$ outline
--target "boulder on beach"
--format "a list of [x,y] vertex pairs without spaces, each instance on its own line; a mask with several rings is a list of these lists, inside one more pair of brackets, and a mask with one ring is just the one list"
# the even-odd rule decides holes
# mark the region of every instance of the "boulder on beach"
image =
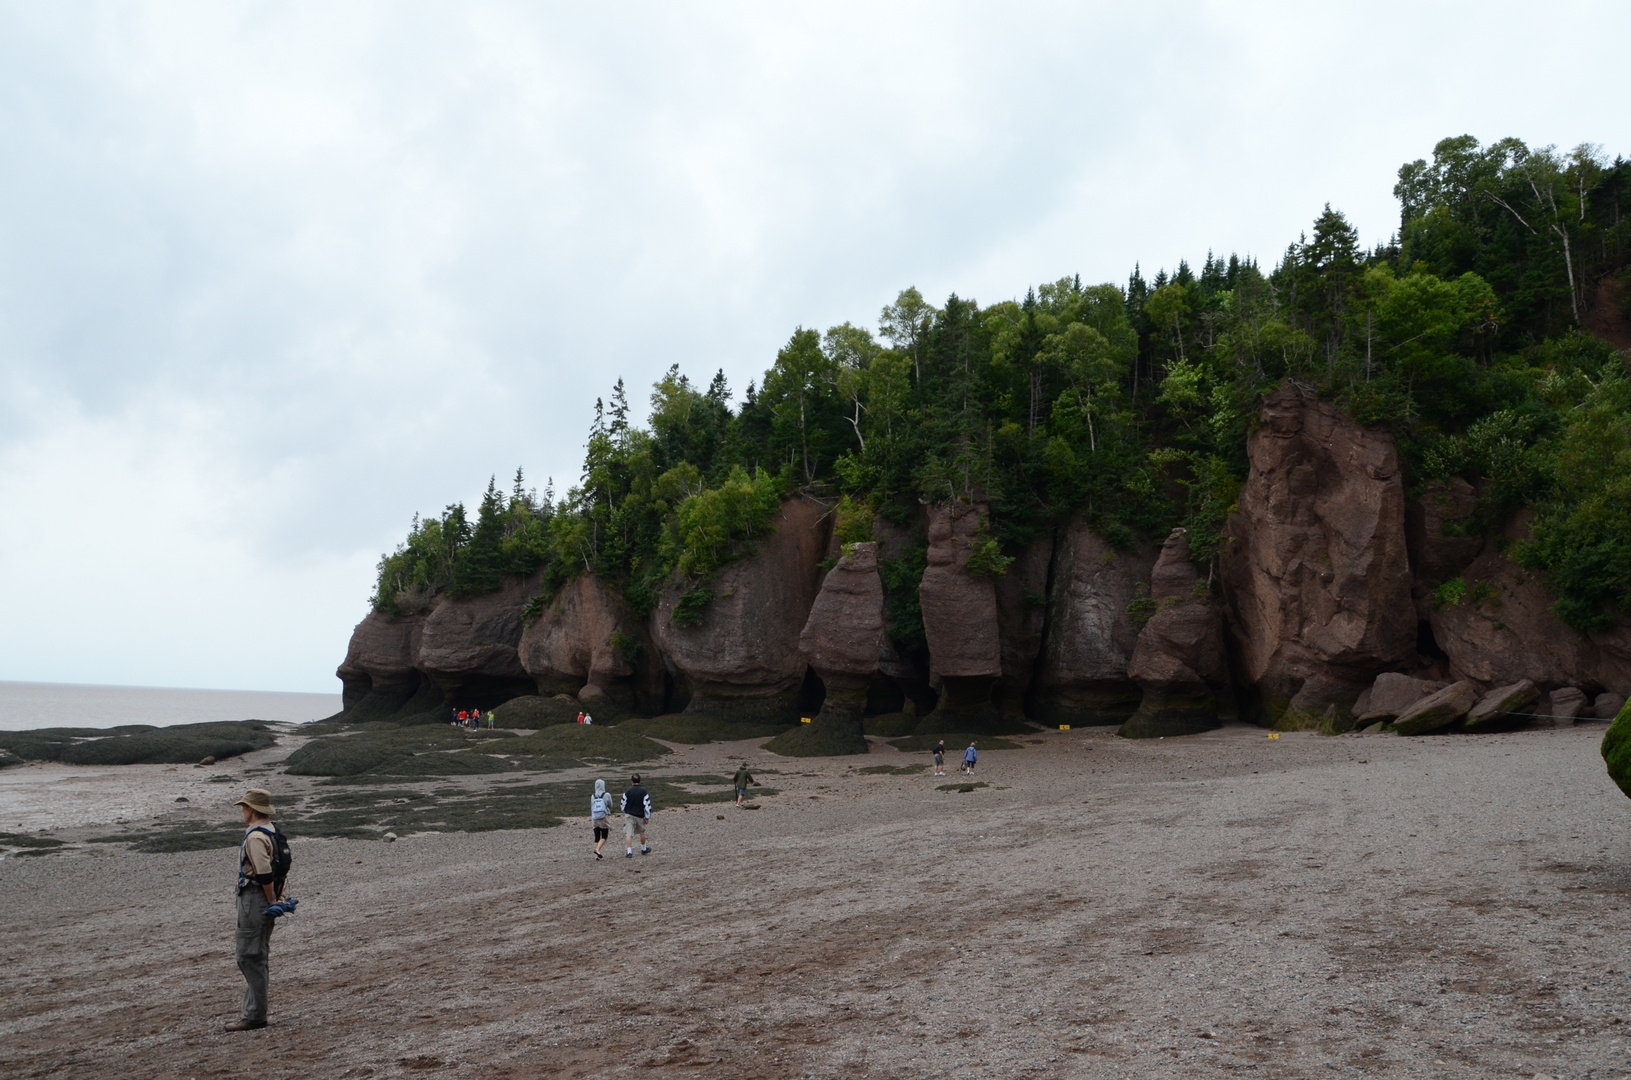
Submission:
[[1613,721],[1627,702],[1626,696],[1610,692],[1606,692],[1595,697],[1592,711],[1597,719]]
[[1443,688],[1445,684],[1392,672],[1385,672],[1378,676],[1366,694],[1362,695],[1363,711],[1359,711],[1362,702],[1356,702],[1355,707],[1360,725],[1396,718],[1418,702]]
[[1532,681],[1525,679],[1512,684],[1494,689],[1485,694],[1469,711],[1464,726],[1464,730],[1475,731],[1486,729],[1508,719],[1510,714],[1531,712],[1540,698],[1540,692]]
[[1345,711],[1378,674],[1414,661],[1417,629],[1404,520],[1405,495],[1395,446],[1388,432],[1359,425],[1294,382],[1288,382],[1263,402],[1259,428],[1248,438],[1249,475],[1227,527],[1231,542],[1224,548],[1223,583],[1230,605],[1230,625],[1247,681],[1256,685],[1271,719],[1287,711],[1317,716],[1333,705]]
[[1409,707],[1394,720],[1394,730],[1401,735],[1420,735],[1440,730],[1462,720],[1479,700],[1480,694],[1477,684],[1463,680],[1437,691]]
[[1577,687],[1564,687],[1553,691],[1548,696],[1546,712],[1554,726],[1573,726],[1577,719],[1587,711],[1588,705],[1587,695]]
[[1220,727],[1221,698],[1229,691],[1224,655],[1221,614],[1205,594],[1197,595],[1198,575],[1190,559],[1187,535],[1183,529],[1174,529],[1167,539],[1152,572],[1151,593],[1157,609],[1140,633],[1128,672],[1144,694],[1138,710],[1117,733],[1127,738],[1146,738],[1191,734]]

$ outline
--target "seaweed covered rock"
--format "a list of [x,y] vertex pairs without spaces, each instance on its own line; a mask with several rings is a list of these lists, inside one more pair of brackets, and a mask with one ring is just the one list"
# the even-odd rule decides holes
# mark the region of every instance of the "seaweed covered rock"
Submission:
[[1484,695],[1469,711],[1463,727],[1469,731],[1485,731],[1516,719],[1512,714],[1525,714],[1531,711],[1540,698],[1540,691],[1532,681],[1525,679],[1513,684],[1493,689]]
[[1437,691],[1409,707],[1394,720],[1394,730],[1401,735],[1420,735],[1446,728],[1462,720],[1479,700],[1481,694],[1476,684],[1463,680]]
[[617,592],[592,575],[581,575],[565,585],[521,634],[518,650],[521,666],[534,679],[541,694],[578,694],[592,687],[598,689],[607,703],[618,711],[660,712],[663,705],[663,672],[661,662],[644,623]]
[[1414,659],[1417,635],[1404,521],[1404,491],[1394,442],[1387,432],[1362,427],[1293,382],[1287,382],[1264,402],[1259,429],[1248,438],[1249,475],[1227,527],[1232,541],[1224,550],[1224,590],[1230,602],[1230,624],[1247,680],[1256,685],[1272,719],[1287,711],[1316,716],[1332,706],[1346,710],[1379,672],[1406,666]]
[[928,730],[965,732],[991,730],[1002,721],[991,699],[993,685],[1003,671],[995,586],[990,577],[970,574],[967,564],[981,541],[980,534],[986,508],[979,505],[960,503],[929,508],[927,564],[919,589],[924,631],[931,660],[933,681],[939,684],[940,698],[933,713],[924,720]]
[[1205,594],[1197,595],[1198,575],[1190,559],[1187,535],[1183,529],[1174,529],[1164,544],[1151,576],[1151,595],[1157,608],[1138,636],[1129,671],[1144,695],[1137,711],[1117,733],[1127,738],[1144,738],[1197,733],[1220,726],[1224,699],[1229,691],[1220,612]]
[[1140,598],[1140,586],[1149,579],[1155,561],[1153,549],[1118,550],[1080,520],[1059,532],[1053,558],[1053,579],[1048,598],[1048,622],[1031,696],[1035,716],[1048,723],[1080,725],[1122,724],[1137,710],[1143,694],[1127,672],[1139,636],[1130,607]]
[[799,639],[800,650],[826,688],[821,708],[810,724],[801,724],[772,741],[767,748],[778,754],[805,756],[864,753],[868,750],[863,723],[868,687],[879,664],[879,651],[884,635],[883,587],[877,571],[877,544],[868,541],[850,545],[824,580]]
[[523,613],[535,589],[535,579],[510,578],[498,592],[460,600],[446,594],[440,595],[423,623],[417,657],[417,668],[443,691],[445,701],[449,706],[489,708],[512,698],[536,692],[536,683],[522,665],[518,650],[523,628]]
[[808,664],[798,648],[798,639],[821,584],[820,563],[826,546],[829,519],[825,506],[797,497],[781,503],[774,530],[753,554],[722,568],[709,587],[711,594],[695,623],[674,620],[685,593],[677,582],[666,589],[651,617],[652,637],[676,680],[690,692],[684,712],[757,724],[780,723],[797,718],[797,703]]
[[1626,796],[1631,798],[1631,706],[1624,706],[1619,712],[1604,735],[1600,750],[1611,778]]

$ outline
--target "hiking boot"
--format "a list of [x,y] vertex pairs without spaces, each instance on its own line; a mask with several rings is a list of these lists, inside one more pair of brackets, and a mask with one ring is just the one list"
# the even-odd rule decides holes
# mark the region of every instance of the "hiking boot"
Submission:
[[254,1020],[240,1019],[223,1025],[225,1031],[241,1031],[265,1028],[268,1024],[265,1019]]
[[649,855],[651,850],[648,846],[642,846],[641,851],[641,855]]

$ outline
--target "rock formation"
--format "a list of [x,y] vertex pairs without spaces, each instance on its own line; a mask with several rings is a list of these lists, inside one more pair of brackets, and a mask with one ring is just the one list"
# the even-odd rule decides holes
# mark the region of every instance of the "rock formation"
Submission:
[[1627,699],[1624,695],[1612,693],[1604,693],[1597,696],[1593,704],[1593,713],[1597,719],[1612,721],[1625,706]]
[[573,694],[612,712],[660,712],[663,706],[663,669],[643,621],[636,617],[622,597],[591,575],[582,575],[562,587],[556,597],[523,632],[519,647],[520,661],[542,695]]
[[[1514,684],[1494,689],[1485,694],[1469,711],[1463,727],[1469,731],[1483,731],[1517,718],[1510,714],[1529,714],[1540,697],[1540,692],[1533,682],[1525,679]],[[1522,721],[1527,722],[1529,716],[1522,716]]]
[[1083,523],[1077,522],[1062,530],[1055,548],[1047,627],[1032,696],[1035,717],[1049,724],[1093,725],[1121,724],[1136,711],[1143,695],[1127,673],[1138,635],[1129,610],[1141,584],[1148,581],[1155,560],[1153,550],[1118,551]]
[[991,699],[993,684],[1002,673],[1001,648],[995,586],[989,578],[974,578],[966,569],[985,510],[981,505],[958,504],[928,509],[928,559],[919,592],[925,635],[932,662],[932,680],[939,685],[940,699],[935,710],[919,730],[952,732],[987,731],[1000,723],[1000,716]]
[[522,633],[523,612],[536,588],[536,578],[511,578],[497,592],[462,600],[446,595],[439,597],[423,622],[416,661],[419,671],[443,691],[444,701],[451,706],[488,708],[535,690],[535,682],[522,665],[518,651]]
[[1572,726],[1587,709],[1587,695],[1577,687],[1564,687],[1553,691],[1548,696],[1545,712],[1554,726]]
[[1190,557],[1187,537],[1183,529],[1175,529],[1165,542],[1151,575],[1151,596],[1157,608],[1139,634],[1128,672],[1143,692],[1139,709],[1118,731],[1122,736],[1144,738],[1195,733],[1220,726],[1220,712],[1229,689],[1223,644],[1221,614],[1206,594],[1196,595],[1198,576]]
[[1463,680],[1437,691],[1409,707],[1394,720],[1394,728],[1400,735],[1417,735],[1431,733],[1458,723],[1480,699],[1480,690],[1476,684]]
[[1421,700],[1443,688],[1444,684],[1387,671],[1378,676],[1372,686],[1356,704],[1354,711],[1360,726],[1393,719]]
[[826,576],[799,639],[799,649],[823,683],[825,693],[820,710],[810,723],[778,737],[768,746],[776,753],[799,755],[862,753],[868,751],[862,720],[866,705],[868,687],[877,671],[884,634],[883,587],[877,571],[877,545],[871,541],[852,544]]
[[1227,528],[1232,541],[1224,550],[1224,588],[1230,604],[1230,625],[1247,681],[1256,686],[1270,718],[1288,711],[1318,716],[1333,705],[1345,711],[1378,673],[1404,666],[1414,657],[1416,630],[1404,520],[1404,494],[1395,447],[1389,434],[1360,426],[1289,381],[1264,402],[1260,428],[1248,440],[1249,475]]
[[995,580],[1001,672],[994,691],[995,703],[1004,716],[1019,720],[1025,715],[1031,686],[1036,675],[1046,621],[1049,568],[1053,551],[1052,536],[1038,536],[1017,554],[1005,573]]
[[420,615],[393,618],[375,610],[358,623],[350,639],[346,656],[336,673],[343,685],[342,703],[350,711],[372,696],[372,711],[397,709],[418,691],[422,680],[415,663],[423,621]]
[[763,540],[757,552],[724,567],[711,584],[713,594],[698,625],[682,626],[671,620],[682,589],[676,582],[666,590],[651,618],[651,635],[676,680],[690,692],[685,712],[748,722],[783,722],[794,718],[807,664],[798,647],[798,639],[820,586],[820,565],[830,520],[822,504],[798,497],[782,503],[774,532]]

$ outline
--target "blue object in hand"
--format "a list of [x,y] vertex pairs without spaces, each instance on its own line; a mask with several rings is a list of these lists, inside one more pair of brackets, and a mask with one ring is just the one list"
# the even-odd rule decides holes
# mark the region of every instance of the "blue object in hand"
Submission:
[[263,911],[264,917],[275,919],[283,915],[293,913],[296,908],[298,901],[292,898],[287,898],[270,905]]

